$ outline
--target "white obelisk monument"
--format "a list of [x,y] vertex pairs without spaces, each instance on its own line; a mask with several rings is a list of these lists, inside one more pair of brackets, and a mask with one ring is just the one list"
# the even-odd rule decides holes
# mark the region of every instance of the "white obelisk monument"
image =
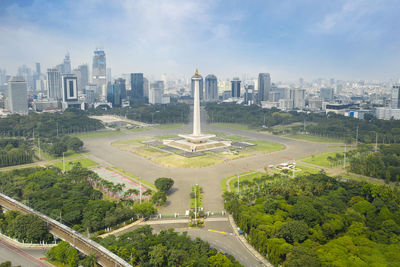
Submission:
[[199,86],[199,82],[201,78],[199,76],[197,68],[195,74],[196,75],[192,78],[194,81],[194,97],[193,116],[193,136],[201,136],[200,116],[200,97]]
[[195,74],[192,78],[194,81],[194,88],[193,111],[193,134],[179,134],[180,137],[185,138],[180,140],[164,140],[163,143],[165,145],[183,150],[189,152],[194,152],[208,150],[230,146],[231,142],[229,141],[223,141],[209,140],[216,136],[212,134],[201,134],[200,111],[200,89],[199,82],[201,79],[197,69],[196,70]]

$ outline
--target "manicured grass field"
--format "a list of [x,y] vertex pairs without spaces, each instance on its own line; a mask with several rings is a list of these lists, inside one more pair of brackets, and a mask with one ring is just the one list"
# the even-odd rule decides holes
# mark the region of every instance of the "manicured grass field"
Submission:
[[[76,152],[72,150],[68,150],[68,151],[64,153],[64,158],[67,159],[74,158],[82,156],[84,156],[88,155],[88,153],[82,152]],[[41,151],[41,155],[42,159],[49,160],[47,161],[59,159],[63,157],[62,156],[58,157],[52,155],[47,153],[42,150]],[[38,157],[38,150],[39,149],[35,148],[35,153]]]
[[[71,170],[74,165],[79,162],[81,165],[81,166],[86,168],[91,167],[98,165],[99,164],[92,160],[87,158],[83,158],[83,159],[69,161],[65,161],[65,170],[67,171]],[[61,161],[58,162],[53,165],[60,169],[63,170],[63,162]]]
[[153,161],[161,165],[169,167],[180,168],[195,168],[208,166],[220,163],[222,162],[222,159],[217,158],[213,156],[205,155],[191,158],[187,158],[179,155],[168,155],[170,156],[161,157],[153,159]]
[[220,153],[219,152],[218,156],[228,160],[231,160],[245,157],[252,156],[252,153],[243,151],[238,151],[238,153],[236,154]]
[[162,136],[156,136],[155,138],[159,140],[170,139],[175,139],[179,137],[176,135],[164,135]]
[[294,134],[292,135],[285,135],[285,137],[294,139],[299,140],[307,141],[311,142],[326,143],[344,143],[343,140],[339,139],[330,138],[317,136],[309,135]]
[[158,157],[170,154],[162,151],[151,147],[148,148],[142,148],[132,151],[135,153],[140,155],[141,156],[149,158]]
[[328,160],[327,158],[330,156],[333,157],[338,153],[342,156],[343,156],[343,152],[339,151],[333,151],[329,152],[325,152],[318,154],[310,156],[300,159],[300,161],[301,161],[315,165],[328,168],[331,168],[331,164]]
[[305,166],[298,164],[296,164],[295,175],[311,174],[315,174],[320,172],[320,170],[316,168],[313,168]]
[[75,136],[81,139],[99,138],[104,137],[115,136],[124,134],[123,132],[119,131],[95,131],[91,132],[75,134],[72,136]]
[[255,141],[251,140],[248,142],[256,144],[255,146],[250,146],[249,148],[258,152],[263,153],[268,153],[276,151],[282,150],[286,147],[285,146],[281,144],[264,141]]

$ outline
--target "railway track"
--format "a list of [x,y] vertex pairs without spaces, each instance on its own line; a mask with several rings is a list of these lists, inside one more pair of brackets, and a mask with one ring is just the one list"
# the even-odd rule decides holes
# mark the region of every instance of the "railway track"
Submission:
[[20,211],[21,213],[26,214],[30,213],[36,215],[46,222],[48,226],[49,231],[55,236],[69,243],[77,249],[83,253],[87,255],[94,254],[96,258],[96,262],[105,267],[125,267],[131,266],[129,263],[92,240],[84,236],[78,232],[45,215],[1,193],[0,194],[0,205],[7,209]]

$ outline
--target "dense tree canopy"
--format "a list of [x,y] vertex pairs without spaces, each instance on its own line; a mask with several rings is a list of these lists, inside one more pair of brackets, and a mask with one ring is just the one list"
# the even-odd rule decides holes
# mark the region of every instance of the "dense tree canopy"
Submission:
[[284,175],[266,176],[251,182],[241,191],[241,195],[226,192],[224,196],[226,209],[233,213],[233,217],[252,245],[275,265],[282,264],[286,266],[397,266],[400,261],[400,191],[391,187],[351,181],[339,178],[331,178],[320,172],[319,174],[297,177],[293,179]]
[[135,210],[130,206],[123,203],[125,202],[115,202],[107,201],[102,199],[103,194],[99,191],[94,189],[90,181],[99,179],[96,173],[83,168],[77,165],[70,171],[63,173],[58,168],[42,168],[14,170],[10,172],[0,173],[0,190],[7,195],[17,200],[22,201],[34,209],[39,211],[77,230],[86,231],[96,231],[113,226],[119,223],[136,218]]
[[17,211],[12,210],[3,214],[1,211],[0,216],[0,229],[2,233],[10,237],[18,239],[21,242],[38,243],[43,241],[48,242],[53,241],[53,237],[48,231],[47,224],[41,220],[38,216],[31,214],[22,214]]
[[32,137],[33,135],[45,138],[53,137],[59,135],[82,132],[97,130],[104,127],[101,122],[97,120],[89,118],[85,112],[77,109],[68,109],[62,113],[32,113],[24,116],[16,114],[5,117],[0,119],[0,136]]
[[[339,137],[349,141],[355,140],[358,127],[358,141],[366,143],[371,143],[375,142],[376,133],[378,133],[378,142],[391,143],[396,143],[400,142],[400,120],[379,120],[369,116],[367,120],[361,120],[331,113],[327,114],[307,113],[294,111],[288,112],[281,111],[275,108],[269,109],[263,109],[257,105],[245,106],[228,103],[216,104],[218,103],[208,103],[206,106],[207,115],[209,123],[210,122],[238,123],[256,127],[260,127],[264,125],[269,129],[273,126],[280,125],[287,125],[296,122],[300,124],[291,128],[293,133],[304,132],[304,127],[303,122],[305,122],[305,132],[310,134],[334,137]],[[278,134],[282,132],[274,130],[271,131]]]
[[116,108],[105,110],[100,108],[92,110],[89,110],[89,114],[101,115],[106,114],[112,114],[126,117],[133,120],[149,123],[156,123],[160,124],[171,123],[186,123],[189,121],[190,109],[190,105],[181,103],[170,103],[172,104],[158,105],[135,105],[131,107],[120,108]]
[[379,178],[384,179],[388,182],[396,182],[400,181],[400,144],[392,144],[390,145],[380,145],[378,152],[363,152],[363,150],[359,149],[356,154],[351,157],[350,164],[350,171],[364,175]]
[[113,235],[106,238],[95,238],[95,241],[99,243],[125,260],[134,266],[226,266],[242,266],[231,256],[226,254],[224,255],[214,249],[207,243],[198,238],[192,240],[186,233],[178,234],[171,229],[166,231],[162,231],[158,234],[153,234],[150,226],[144,226],[122,235],[117,238]]
[[0,139],[0,167],[3,167],[24,164],[33,162],[33,152],[29,143],[22,139],[2,138],[4,139]]

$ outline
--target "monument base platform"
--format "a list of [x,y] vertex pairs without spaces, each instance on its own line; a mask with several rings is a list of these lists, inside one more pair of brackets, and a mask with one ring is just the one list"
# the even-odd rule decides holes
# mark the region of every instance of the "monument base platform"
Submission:
[[163,140],[163,144],[167,146],[179,149],[188,152],[192,152],[205,151],[214,149],[227,147],[231,146],[231,141],[222,141],[206,140],[203,142],[196,143],[188,141],[187,139],[183,140]]
[[209,139],[215,137],[215,135],[209,134],[194,135],[192,134],[180,134],[177,136],[184,138],[187,142],[196,144],[205,143],[209,141]]

